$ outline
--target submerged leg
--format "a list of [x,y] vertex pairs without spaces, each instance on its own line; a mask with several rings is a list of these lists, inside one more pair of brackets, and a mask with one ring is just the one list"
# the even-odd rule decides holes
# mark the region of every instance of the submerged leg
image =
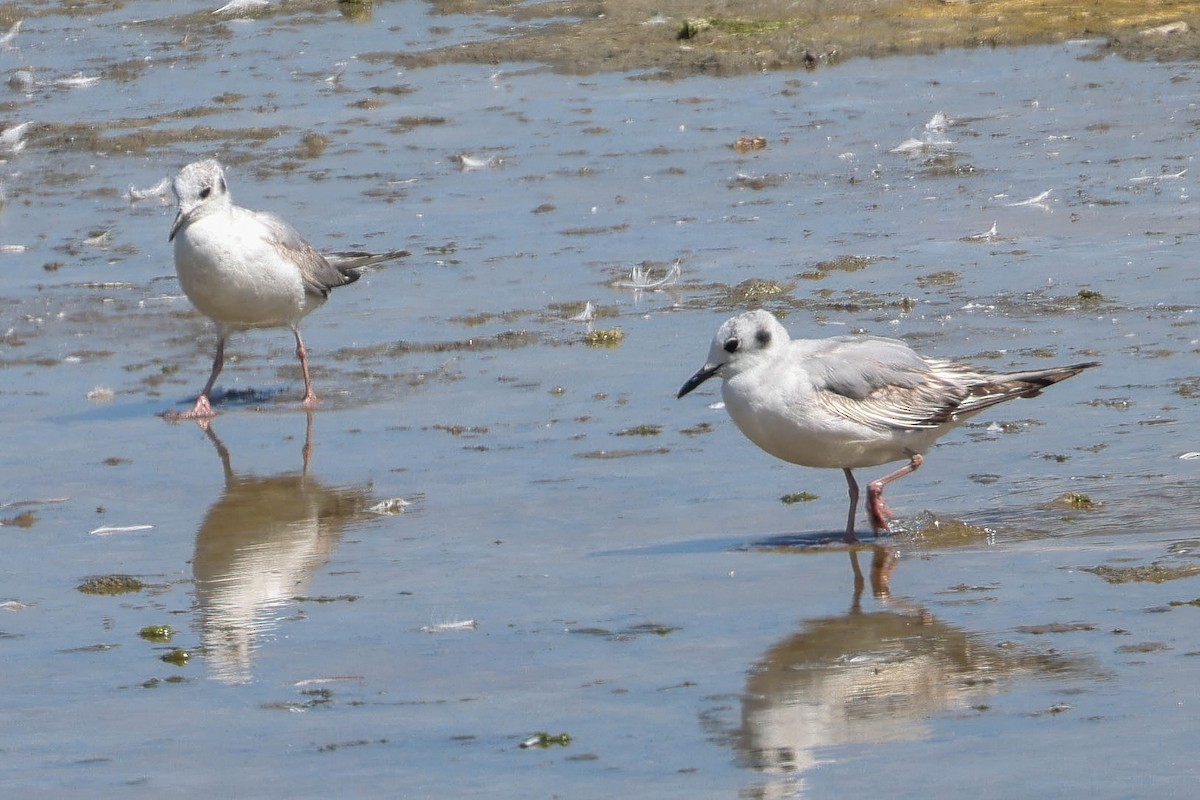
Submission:
[[859,499],[859,487],[849,468],[843,468],[848,485],[850,503],[846,530],[844,536],[844,542],[853,544],[858,542],[854,529],[857,507]]
[[317,405],[318,399],[313,389],[309,370],[306,350],[302,340],[298,325],[293,325],[292,330],[295,336],[297,346],[296,349],[296,354],[300,362],[305,386],[305,394],[302,402],[305,408],[311,410]]
[[302,449],[303,465],[303,474],[307,475],[311,462],[313,450],[312,442],[313,426],[313,413],[312,409],[306,409],[307,420],[306,425],[306,436],[304,445]]
[[872,526],[876,534],[886,531],[888,527],[889,522],[895,518],[894,512],[887,506],[882,497],[883,488],[888,484],[918,469],[923,463],[923,456],[915,453],[911,455],[910,463],[879,479],[868,484],[867,509]]
[[216,416],[209,399],[216,380],[223,368],[226,334],[225,330],[218,330],[217,346],[212,368],[209,378],[197,399],[191,411],[181,413],[173,410],[164,413],[164,417],[169,420],[196,419],[206,419]]

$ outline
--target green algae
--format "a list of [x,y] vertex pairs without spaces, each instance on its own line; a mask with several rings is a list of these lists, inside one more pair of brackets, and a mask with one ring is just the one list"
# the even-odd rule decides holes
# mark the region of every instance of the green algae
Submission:
[[145,584],[134,576],[119,574],[106,575],[89,577],[75,588],[82,593],[96,595],[116,595],[140,592],[145,588]]

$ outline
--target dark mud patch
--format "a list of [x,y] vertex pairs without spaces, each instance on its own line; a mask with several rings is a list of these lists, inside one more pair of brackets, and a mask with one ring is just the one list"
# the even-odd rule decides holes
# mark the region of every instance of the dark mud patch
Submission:
[[31,511],[26,511],[10,517],[0,517],[0,527],[9,526],[23,528],[31,528],[37,521],[37,515]]
[[473,437],[488,434],[490,429],[485,426],[470,426],[459,424],[440,424],[432,426],[432,429],[442,431],[456,437]]
[[823,279],[831,272],[856,272],[867,268],[877,263],[898,260],[894,257],[845,255],[837,258],[818,262],[809,271],[802,273],[800,277],[817,280]]
[[581,627],[568,629],[570,633],[599,637],[611,641],[628,641],[647,636],[665,637],[682,629],[678,626],[655,623],[642,623],[615,630],[597,627]]
[[1015,629],[1019,632],[1034,635],[1043,635],[1096,630],[1097,625],[1090,623],[1060,623],[1056,622],[1036,625],[1021,626]]
[[680,299],[680,305],[689,308],[736,311],[759,307],[765,308],[785,320],[789,312],[802,312],[820,319],[829,314],[855,314],[874,313],[890,315],[911,312],[918,302],[905,294],[875,292],[850,289],[842,290],[827,289],[809,290],[803,297],[795,294],[796,285],[762,278],[750,278],[732,286],[720,283],[688,284],[680,287],[691,296]]
[[405,341],[362,347],[343,348],[336,351],[333,356],[337,360],[396,358],[404,355],[420,353],[481,352],[495,350],[507,350],[518,349],[536,344],[544,339],[541,333],[524,330],[502,332],[489,336],[473,337],[461,340],[433,342],[417,342]]
[[659,448],[635,449],[601,450],[588,451],[575,454],[580,458],[606,460],[628,458],[649,455],[664,455],[670,452],[670,448],[661,447]]
[[[273,140],[285,133],[287,128],[275,126],[235,128],[221,128],[205,125],[176,128],[155,127],[163,122],[221,113],[222,109],[214,108],[208,109],[191,109],[144,119],[120,120],[103,124],[89,123],[64,124],[60,123],[47,123],[40,125],[30,137],[35,144],[52,152],[115,153],[137,155],[168,146],[184,143],[213,142],[223,143],[225,149],[230,149],[235,145],[255,144]],[[239,163],[237,158],[226,155],[223,159],[231,164]]]
[[1200,566],[1192,565],[1173,566],[1160,564],[1152,564],[1123,567],[1103,565],[1081,569],[1082,571],[1094,574],[1113,584],[1140,582],[1162,583],[1168,581],[1200,575]]
[[94,595],[114,595],[136,593],[142,591],[146,586],[143,582],[134,576],[119,574],[106,575],[89,577],[76,587],[79,592]]
[[663,426],[654,424],[644,424],[616,431],[613,436],[656,436],[660,434]]
[[1144,654],[1163,651],[1168,651],[1173,649],[1170,645],[1164,642],[1154,641],[1128,645],[1119,646],[1116,650],[1117,653],[1128,654]]

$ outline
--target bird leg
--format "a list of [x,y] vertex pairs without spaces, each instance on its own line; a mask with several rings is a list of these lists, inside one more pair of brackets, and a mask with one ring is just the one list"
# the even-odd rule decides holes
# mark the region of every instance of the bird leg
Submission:
[[172,411],[166,415],[169,419],[174,420],[192,419],[200,421],[210,419],[216,416],[216,412],[212,408],[211,404],[206,394],[201,394],[197,399],[192,409],[186,412],[181,413]]
[[224,349],[226,336],[224,331],[219,331],[215,356],[211,372],[206,384],[197,398],[192,410],[182,413],[172,410],[164,413],[164,417],[171,421],[187,419],[205,420],[216,416],[209,399],[216,380],[223,368],[224,356]]
[[303,404],[306,409],[311,410],[317,405],[318,399],[313,389],[308,365],[307,354],[298,326],[293,325],[292,328],[297,343],[296,354],[299,360],[303,375],[305,386],[305,392],[303,400]]
[[878,534],[887,530],[889,522],[895,518],[894,512],[887,506],[882,497],[883,490],[886,485],[918,469],[923,463],[923,456],[914,452],[911,456],[910,463],[881,478],[869,483],[867,489],[867,510],[874,532]]
[[858,542],[854,529],[855,525],[855,520],[859,496],[859,487],[849,468],[843,468],[848,485],[850,504],[846,530],[844,536],[844,541],[849,544],[853,544]]

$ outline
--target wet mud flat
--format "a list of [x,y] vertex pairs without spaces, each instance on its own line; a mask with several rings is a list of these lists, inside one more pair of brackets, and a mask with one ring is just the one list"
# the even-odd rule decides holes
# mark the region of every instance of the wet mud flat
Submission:
[[[1181,16],[1137,17],[1099,39],[1016,48],[958,47],[891,59],[851,58],[760,74],[738,30],[712,25],[687,40],[647,9],[637,31],[660,30],[664,51],[742,47],[725,68],[673,80],[654,58],[584,75],[536,55],[477,55],[587,25],[581,6],[438,6],[404,3],[177,8],[135,3],[89,10],[33,9],[0,54],[0,68],[33,76],[6,96],[6,114],[30,123],[4,156],[0,309],[0,479],[0,638],[9,689],[0,702],[5,789],[22,796],[220,792],[333,796],[352,783],[360,796],[627,796],[1028,795],[1044,790],[1112,797],[1186,792],[1194,783],[1197,534],[1194,225],[1195,63],[1119,58],[1114,43]],[[900,517],[893,536],[851,552],[836,543],[846,506],[841,474],[776,464],[737,434],[710,386],[675,401],[725,317],[755,305],[774,311],[797,337],[865,331],[901,337],[923,352],[1001,369],[1094,359],[1104,365],[1035,399],[1014,402],[944,438],[920,471],[888,489]],[[211,361],[214,330],[180,295],[166,238],[174,210],[159,181],[188,161],[214,155],[226,162],[234,201],[283,214],[323,249],[404,247],[413,255],[342,289],[303,325],[322,405],[307,416],[287,330],[234,336],[212,424],[169,425],[156,415],[193,400]]]
[[605,71],[633,72],[648,78],[682,78],[696,75],[727,76],[767,70],[810,69],[852,58],[928,54],[948,48],[1007,47],[1082,39],[1099,40],[1104,48],[1139,58],[1194,60],[1200,53],[1200,38],[1195,27],[1200,6],[1193,2],[1147,3],[1130,0],[1039,2],[1032,0],[848,0],[844,2],[768,0],[672,3],[669,9],[645,0],[606,2],[483,3],[472,0],[448,0],[429,4],[442,14],[489,14],[512,26],[499,37],[416,53],[395,54],[397,65],[426,66],[449,62],[476,63],[534,62],[576,75]]

